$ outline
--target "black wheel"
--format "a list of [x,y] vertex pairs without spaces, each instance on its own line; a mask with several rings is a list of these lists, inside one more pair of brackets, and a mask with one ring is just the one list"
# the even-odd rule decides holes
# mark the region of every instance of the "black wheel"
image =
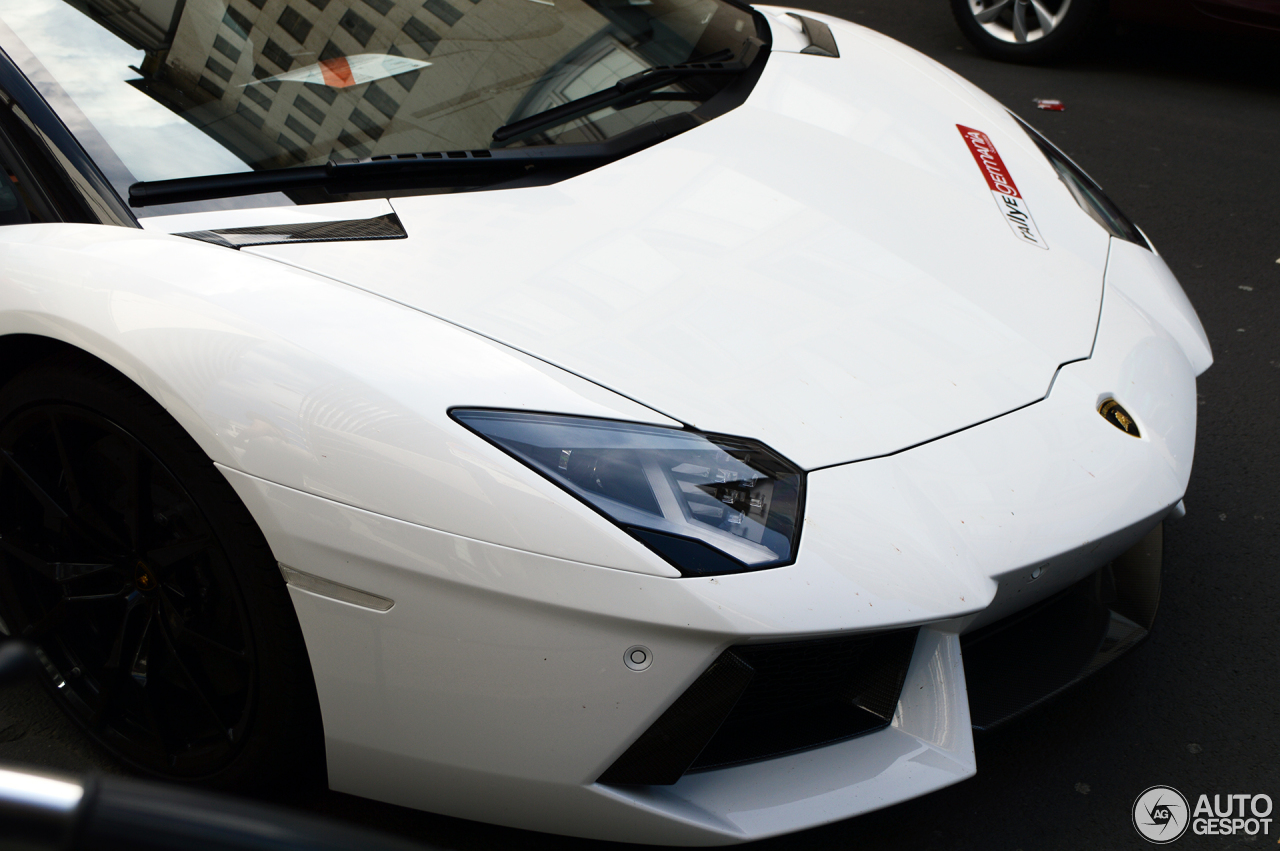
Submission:
[[155,776],[245,791],[269,789],[295,770],[321,779],[323,763],[318,707],[302,636],[277,567],[259,530],[224,478],[182,428],[137,386],[96,360],[64,357],[32,368],[6,384],[0,398],[0,630],[36,643],[49,687],[62,707],[98,742],[130,767]]
[[1081,47],[1095,30],[1104,8],[1103,0],[951,0],[952,12],[961,30],[971,42],[985,54],[1000,60],[1029,63],[1045,62],[1060,58]]

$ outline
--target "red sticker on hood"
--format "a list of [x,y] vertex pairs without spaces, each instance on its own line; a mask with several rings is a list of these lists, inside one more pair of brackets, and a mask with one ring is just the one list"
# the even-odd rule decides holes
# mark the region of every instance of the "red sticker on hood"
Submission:
[[989,137],[983,132],[961,125],[957,125],[971,152],[986,178],[988,185],[992,190],[1017,197],[1021,197],[1013,180]]
[[1022,241],[1040,248],[1048,249],[1036,226],[1026,202],[990,138],[981,131],[961,125],[956,125],[995,198],[998,208],[1016,237]]

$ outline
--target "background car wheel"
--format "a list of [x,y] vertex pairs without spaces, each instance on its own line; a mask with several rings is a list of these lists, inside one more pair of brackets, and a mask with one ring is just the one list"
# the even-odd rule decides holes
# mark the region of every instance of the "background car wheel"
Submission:
[[969,40],[985,54],[1006,61],[1033,63],[1050,61],[1064,56],[1077,49],[1086,41],[1100,19],[1104,6],[1102,0],[951,0],[952,11],[960,28]]
[[265,540],[227,482],[185,431],[136,385],[96,360],[65,356],[39,365],[13,378],[0,393],[0,613],[5,631],[35,642],[56,700],[89,735],[130,767],[151,775],[242,791],[268,790],[281,783],[323,779],[323,748],[317,700],[303,640],[286,589]]

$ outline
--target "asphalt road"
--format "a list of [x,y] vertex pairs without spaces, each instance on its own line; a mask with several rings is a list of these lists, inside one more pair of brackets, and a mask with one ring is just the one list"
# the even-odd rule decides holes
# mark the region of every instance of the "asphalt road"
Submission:
[[[1131,803],[1149,785],[1170,784],[1186,794],[1265,793],[1280,803],[1280,575],[1280,203],[1280,45],[1198,37],[1141,27],[1113,33],[1085,56],[1050,69],[1000,65],[981,58],[963,41],[943,0],[810,0],[807,7],[851,19],[906,42],[978,84],[1045,133],[1094,177],[1155,242],[1201,314],[1217,361],[1199,382],[1200,414],[1196,464],[1186,499],[1188,518],[1165,529],[1165,582],[1159,618],[1151,638],[1138,650],[1050,706],[977,742],[978,777],[933,795],[855,819],[756,844],[760,849],[976,849],[989,850],[1146,848],[1129,823]],[[331,794],[304,803],[311,810],[456,849],[581,849],[618,847],[482,825]],[[0,760],[76,771],[112,768],[54,709],[38,687],[0,689]],[[1277,847],[1280,823],[1272,823],[1270,837],[1182,837],[1176,848]],[[1032,97],[1060,98],[1067,106],[1063,113],[1037,111]]]

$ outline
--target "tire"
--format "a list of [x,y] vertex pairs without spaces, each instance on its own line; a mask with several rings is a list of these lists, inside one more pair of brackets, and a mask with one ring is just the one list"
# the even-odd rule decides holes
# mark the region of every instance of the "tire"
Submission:
[[54,699],[88,735],[130,769],[153,777],[247,793],[307,788],[324,779],[322,727],[310,664],[288,593],[266,541],[234,491],[194,441],[163,408],[121,374],[86,356],[60,355],[16,375],[0,394],[0,629],[35,643]]
[[1104,12],[1104,0],[951,0],[952,13],[961,31],[984,54],[1003,61],[1033,64],[1053,61],[1067,56],[1081,48],[1095,32]]

